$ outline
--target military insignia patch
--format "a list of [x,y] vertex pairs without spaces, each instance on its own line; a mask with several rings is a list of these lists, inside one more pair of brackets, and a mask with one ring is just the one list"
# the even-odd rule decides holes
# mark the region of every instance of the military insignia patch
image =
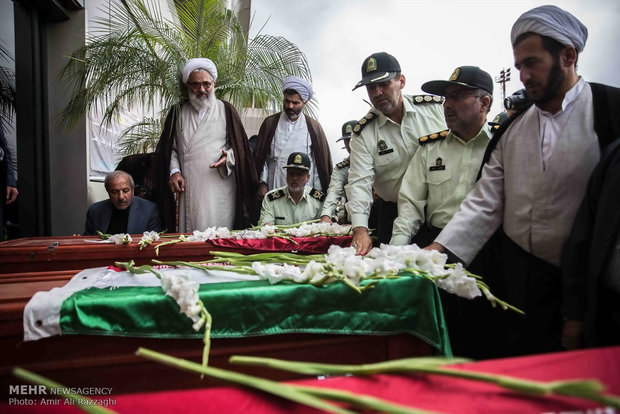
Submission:
[[452,74],[449,79],[449,81],[456,81],[458,78],[460,74],[460,68],[456,68]]
[[302,162],[302,156],[299,154],[295,156],[294,159],[293,163],[296,164],[301,164]]
[[414,95],[407,98],[409,98],[410,99],[412,103],[417,104],[438,103],[442,103],[443,101],[443,97],[439,96],[431,95]]
[[425,136],[424,136],[418,139],[419,144],[422,145],[443,140],[448,135],[449,131],[450,130],[445,130]]
[[430,167],[430,171],[432,171],[445,170],[446,166],[443,163],[443,161],[441,157],[438,157],[435,162],[435,165]]
[[354,126],[353,131],[355,134],[359,135],[362,130],[373,120],[377,117],[377,114],[373,112],[368,112],[363,118],[359,120],[357,124]]
[[323,192],[313,188],[310,192],[310,196],[318,200],[323,201],[326,197],[324,193]]
[[367,63],[366,67],[366,71],[369,72],[376,71],[377,69],[377,63],[375,58],[370,58]]
[[339,169],[341,169],[347,167],[350,165],[350,160],[351,159],[347,158],[346,159],[340,162],[335,166]]
[[379,152],[378,153],[379,155],[383,155],[388,154],[394,152],[394,150],[393,148],[389,148],[384,140],[380,140],[379,142],[378,140],[378,148]]
[[267,195],[270,201],[273,201],[282,197],[285,195],[284,191],[281,189],[277,190],[276,190],[269,193]]
[[345,133],[347,134],[351,134],[352,132],[352,126],[349,124],[347,124],[345,128]]

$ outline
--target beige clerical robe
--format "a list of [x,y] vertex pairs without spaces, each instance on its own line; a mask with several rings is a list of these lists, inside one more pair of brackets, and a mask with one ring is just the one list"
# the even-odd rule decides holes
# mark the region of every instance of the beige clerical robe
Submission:
[[[196,230],[202,231],[210,227],[233,227],[235,210],[235,190],[234,155],[232,150],[226,142],[226,129],[225,108],[222,102],[217,100],[212,108],[200,119],[198,112],[188,102],[182,105],[180,121],[177,125],[170,169],[179,168],[185,180],[185,190],[181,195],[179,209],[179,232],[186,233]],[[216,168],[210,168],[211,164],[218,161],[222,154],[222,150],[227,150],[228,159],[226,165]]]

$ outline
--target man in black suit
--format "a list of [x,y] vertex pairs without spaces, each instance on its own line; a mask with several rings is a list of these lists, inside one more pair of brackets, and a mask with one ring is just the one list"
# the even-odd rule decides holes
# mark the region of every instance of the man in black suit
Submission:
[[95,235],[98,231],[109,234],[127,233],[132,234],[138,234],[148,231],[161,231],[163,227],[157,207],[153,202],[134,196],[134,182],[132,176],[123,171],[116,170],[106,176],[104,184],[110,198],[93,204],[88,208],[84,235]]

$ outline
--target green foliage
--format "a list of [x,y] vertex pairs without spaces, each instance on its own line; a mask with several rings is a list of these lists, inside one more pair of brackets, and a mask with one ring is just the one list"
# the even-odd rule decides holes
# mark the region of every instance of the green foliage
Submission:
[[[123,0],[112,4],[109,16],[94,21],[94,28],[85,45],[73,52],[60,76],[72,86],[70,100],[60,116],[60,126],[69,127],[92,109],[100,111],[103,125],[113,123],[122,113],[134,109],[162,108],[153,118],[146,118],[127,128],[122,135],[122,148],[125,153],[140,152],[155,145],[167,112],[186,97],[186,91],[180,80],[181,71],[187,59],[197,57],[207,57],[214,61],[218,69],[216,97],[230,101],[238,109],[251,106],[270,110],[280,109],[282,98],[280,87],[284,76],[295,75],[311,80],[310,68],[304,54],[295,45],[284,38],[262,34],[248,40],[234,12],[225,8],[225,2],[221,0],[199,0],[169,1],[169,8],[174,15],[172,19],[165,18],[157,0]],[[307,107],[311,115],[315,110],[315,103],[311,102]]]

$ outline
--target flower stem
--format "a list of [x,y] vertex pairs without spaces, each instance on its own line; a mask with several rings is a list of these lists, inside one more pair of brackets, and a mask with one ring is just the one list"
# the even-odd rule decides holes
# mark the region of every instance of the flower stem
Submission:
[[442,375],[492,383],[511,390],[536,395],[559,395],[577,397],[605,404],[620,409],[620,397],[608,394],[602,394],[604,387],[597,379],[585,379],[547,382],[528,380],[507,376],[468,371],[441,367],[440,365],[459,363],[465,361],[461,359],[425,358],[410,358],[363,365],[345,365],[287,361],[270,358],[265,358],[241,356],[232,356],[229,361],[234,364],[270,367],[291,372],[310,375],[339,375],[350,374],[365,375],[388,372],[412,372],[437,375]]
[[192,362],[157,352],[144,348],[138,348],[136,355],[168,365],[188,371],[206,375],[211,377],[261,390],[274,395],[319,409],[335,413],[348,414],[354,413],[301,391],[295,389],[291,386],[262,378],[225,370],[209,366],[205,367]]

